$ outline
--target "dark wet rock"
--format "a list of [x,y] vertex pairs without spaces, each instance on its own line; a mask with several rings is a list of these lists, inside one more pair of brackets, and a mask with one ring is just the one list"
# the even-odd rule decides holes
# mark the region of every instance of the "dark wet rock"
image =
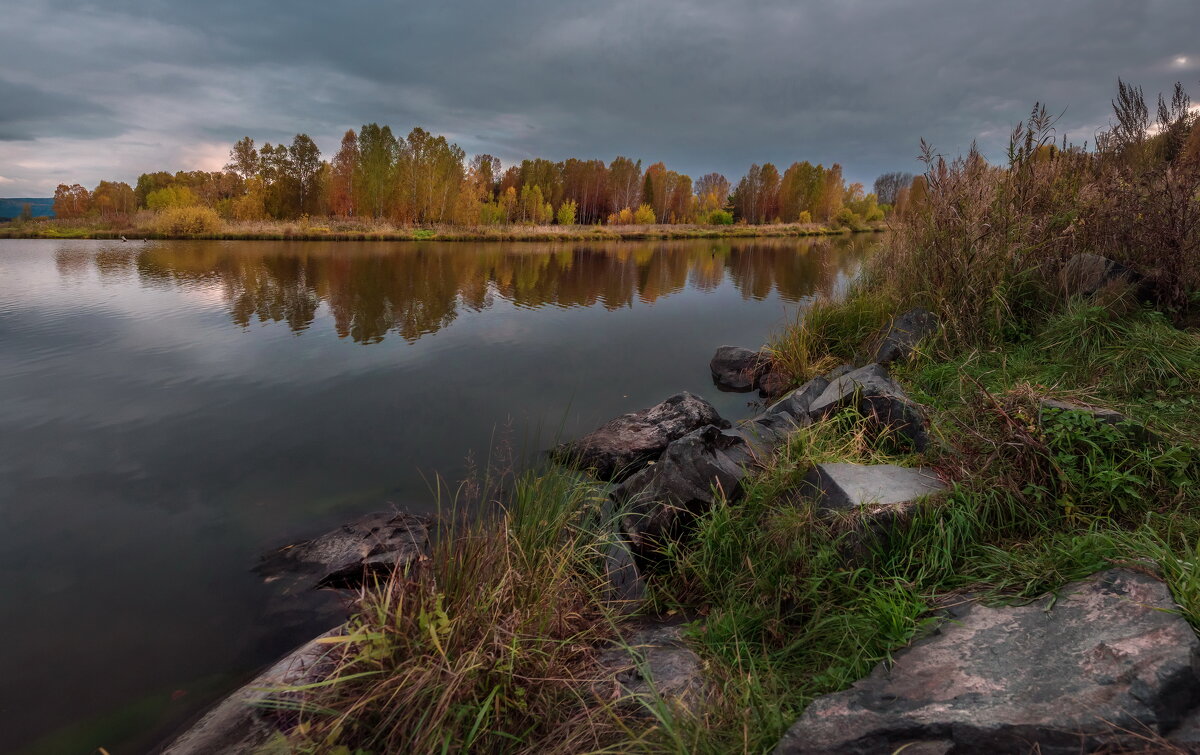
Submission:
[[654,705],[660,700],[676,710],[694,710],[707,698],[707,685],[703,676],[703,664],[698,655],[687,646],[682,637],[684,627],[681,622],[647,620],[636,624],[626,632],[622,643],[617,643],[598,654],[602,680],[595,691],[604,700],[623,700],[637,712],[649,716]]
[[646,595],[646,584],[640,569],[634,559],[630,544],[624,532],[617,526],[612,534],[612,538],[603,551],[606,584],[605,595],[610,602],[618,603],[628,611],[635,610]]
[[678,538],[700,513],[709,509],[716,498],[714,488],[721,490],[729,501],[741,496],[741,482],[746,474],[746,464],[753,454],[745,440],[736,434],[711,425],[699,429],[671,443],[659,459],[628,479],[611,494],[623,515],[621,521],[634,553],[640,557],[651,557],[664,541]]
[[828,388],[830,381],[823,377],[817,377],[787,394],[769,407],[755,419],[773,414],[785,412],[795,417],[799,417],[807,415],[813,401]]
[[872,355],[872,361],[884,365],[908,359],[919,342],[935,334],[939,327],[938,319],[934,314],[923,308],[917,307],[898,315],[869,342],[868,350]]
[[823,376],[827,381],[833,381],[856,370],[852,364],[844,364],[832,370]]
[[754,451],[756,459],[768,457],[774,452],[775,448],[797,429],[812,424],[808,411],[813,398],[821,394],[830,382],[824,378],[818,377],[793,390],[755,417],[739,423],[736,430],[750,445]]
[[323,642],[328,638],[342,634],[344,628],[338,627],[307,643],[277,662],[249,683],[212,708],[198,721],[163,750],[163,755],[187,755],[238,754],[256,752],[288,724],[280,714],[290,703],[293,707],[299,702],[297,694],[279,690],[288,686],[298,686],[323,681],[335,666],[345,645]]
[[1068,259],[1061,271],[1060,278],[1063,289],[1067,296],[1092,296],[1108,285],[1119,281],[1131,284],[1141,283],[1142,277],[1131,269],[1120,263],[1099,255],[1088,253],[1079,253]]
[[1151,738],[1174,733],[1190,721],[1200,699],[1200,681],[1195,670],[1200,644],[1162,582],[1139,572],[1117,568],[1066,586],[1059,594],[1024,605],[993,607],[972,603],[951,609],[936,630],[897,653],[850,689],[816,699],[777,745],[776,754],[932,752],[975,753],[1039,753],[1050,755],[1131,748],[1141,752],[1154,743]]
[[1172,744],[1190,753],[1200,752],[1200,707],[1191,711],[1180,724],[1166,735],[1166,739]]
[[722,390],[747,392],[757,388],[759,378],[769,366],[769,362],[760,352],[740,347],[726,345],[719,347],[710,362],[710,367],[714,382]]
[[764,460],[772,455],[778,446],[784,443],[789,436],[798,429],[810,425],[811,421],[807,414],[794,415],[785,411],[776,411],[740,423],[735,432],[747,442],[753,451],[753,458],[757,461]]
[[814,465],[806,474],[804,481],[808,495],[818,502],[819,508],[829,511],[872,511],[905,506],[920,498],[943,491],[946,487],[931,468],[908,468],[887,464],[868,465],[849,463],[826,463]]
[[758,379],[758,388],[761,396],[768,399],[773,399],[785,394],[794,383],[790,375],[777,367],[771,367]]
[[612,420],[596,430],[575,441],[561,445],[553,452],[556,458],[579,468],[593,470],[598,478],[606,480],[620,480],[634,473],[659,456],[670,443],[699,428],[711,425],[727,428],[730,424],[721,418],[714,407],[704,399],[687,392],[681,392],[650,408],[626,414]]
[[856,406],[859,412],[869,419],[878,431],[890,430],[905,438],[916,451],[926,450],[930,442],[927,429],[928,421],[922,408],[908,398],[901,387],[890,378],[886,369],[879,364],[872,364],[833,378],[827,387],[809,406],[809,414],[814,420],[828,417],[847,407]]
[[365,516],[314,539],[286,546],[266,556],[257,571],[269,581],[288,579],[300,586],[309,587],[357,588],[370,576],[385,576],[396,568],[406,568],[428,553],[431,518],[404,513],[379,512]]

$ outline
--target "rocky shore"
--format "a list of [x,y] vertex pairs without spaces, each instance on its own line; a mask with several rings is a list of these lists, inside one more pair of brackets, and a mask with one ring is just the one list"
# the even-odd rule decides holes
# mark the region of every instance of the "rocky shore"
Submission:
[[[604,559],[610,600],[621,607],[620,641],[597,652],[596,684],[630,700],[651,696],[683,709],[697,709],[713,688],[701,659],[689,645],[680,617],[661,617],[645,612],[646,584],[675,546],[687,543],[695,522],[719,502],[737,503],[747,484],[797,431],[849,410],[862,418],[870,442],[891,448],[897,463],[815,462],[783,497],[845,527],[854,536],[879,538],[904,525],[923,507],[938,506],[953,480],[942,470],[905,463],[939,442],[929,414],[892,375],[889,366],[903,362],[939,331],[938,317],[916,308],[900,314],[862,345],[859,359],[798,385],[767,351],[722,345],[709,363],[714,382],[721,390],[759,391],[768,404],[758,415],[738,423],[727,422],[704,398],[685,392],[613,419],[591,433],[551,450],[551,458],[607,482],[606,517],[613,527]],[[814,699],[779,741],[775,753],[915,753],[1136,751],[1153,745],[1200,752],[1200,642],[1151,562],[1101,570],[1054,593],[1022,604],[993,605],[970,593],[931,616],[913,641],[849,688]],[[401,513],[380,513],[270,555],[259,568],[269,578],[286,578],[311,588],[357,588],[370,576],[411,568],[426,554],[437,521]],[[288,723],[267,713],[262,702],[319,676],[338,646],[318,637],[229,698],[166,749],[167,753],[250,752]],[[1114,411],[1044,396],[1036,423],[1065,412],[1136,430],[1147,441],[1156,436]],[[1084,293],[1127,271],[1084,259],[1068,268]],[[853,536],[844,552],[845,569],[858,568]]]

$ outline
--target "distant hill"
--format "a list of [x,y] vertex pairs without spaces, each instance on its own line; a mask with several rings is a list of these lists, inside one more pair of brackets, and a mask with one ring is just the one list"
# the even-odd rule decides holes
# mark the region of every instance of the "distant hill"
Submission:
[[53,206],[53,198],[0,198],[0,221],[15,219],[19,217],[23,206],[26,204],[30,204],[33,217],[46,216],[54,217]]

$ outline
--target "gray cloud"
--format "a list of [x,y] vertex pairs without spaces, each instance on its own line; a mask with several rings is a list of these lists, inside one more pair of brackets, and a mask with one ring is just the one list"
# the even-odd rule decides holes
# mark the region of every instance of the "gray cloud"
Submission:
[[[343,130],[371,121],[390,123],[399,133],[419,125],[454,139],[469,152],[488,151],[503,158],[631,155],[693,174],[719,170],[736,179],[750,162],[839,161],[849,177],[867,182],[884,169],[914,169],[919,137],[953,154],[977,140],[987,154],[999,156],[1009,129],[1039,100],[1066,112],[1059,126],[1075,140],[1091,139],[1104,122],[1118,75],[1156,93],[1180,79],[1194,87],[1200,77],[1200,9],[1193,0],[1086,0],[987,2],[980,0],[728,2],[713,0],[578,2],[574,0],[395,2],[160,2],[54,0],[24,4],[0,30],[0,66],[20,87],[0,118],[0,135],[17,134],[34,142],[0,142],[0,171],[30,190],[51,183],[52,150],[76,162],[52,166],[89,184],[106,177],[131,179],[144,170],[216,163],[228,144],[244,134],[275,142],[304,130],[332,153]],[[57,112],[53,103],[91,108],[86,112]]]
[[117,132],[108,109],[94,103],[57,94],[34,85],[18,83],[0,77],[0,103],[5,103],[0,112],[0,142],[34,140],[41,134],[51,131],[85,138],[109,136]]

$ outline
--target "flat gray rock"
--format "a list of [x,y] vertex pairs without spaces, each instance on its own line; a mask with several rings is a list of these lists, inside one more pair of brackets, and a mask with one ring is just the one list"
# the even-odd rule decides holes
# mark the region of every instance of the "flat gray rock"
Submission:
[[601,698],[635,704],[635,712],[648,716],[651,707],[661,700],[674,709],[692,710],[707,696],[707,686],[702,674],[703,664],[699,656],[686,645],[682,638],[682,623],[648,620],[638,624],[625,636],[623,644],[615,644],[598,655],[603,677],[597,690]]
[[776,755],[831,753],[865,754],[902,752],[1021,753],[1064,755],[1103,749],[1144,751],[1153,744],[1142,737],[1160,737],[1180,730],[1181,742],[1193,734],[1185,727],[1200,700],[1200,680],[1195,669],[1200,643],[1160,580],[1131,570],[1113,569],[1063,587],[1056,599],[1048,597],[1024,605],[991,607],[974,602],[954,608],[935,631],[911,644],[847,690],[815,699],[778,744]]
[[903,390],[893,381],[885,368],[878,364],[871,364],[863,367],[845,372],[831,379],[826,387],[810,404],[810,412],[815,418],[829,415],[849,404],[850,399],[859,391],[872,391],[903,396]]
[[810,404],[808,413],[815,420],[828,417],[847,407],[856,406],[859,412],[866,417],[878,432],[891,431],[906,439],[916,451],[926,450],[930,443],[927,427],[928,422],[921,407],[909,399],[903,390],[889,375],[886,368],[878,364],[871,364],[844,374],[831,380],[826,388]]
[[822,509],[836,511],[871,510],[910,503],[918,499],[944,490],[946,486],[930,468],[908,468],[891,465],[866,465],[850,463],[826,463],[814,465],[805,476],[804,481],[811,495]]
[[681,392],[652,407],[623,415],[610,421],[598,429],[572,442],[561,445],[552,452],[557,460],[580,468],[593,470],[597,477],[604,480],[621,480],[631,475],[662,454],[670,443],[699,428],[711,425],[728,428],[729,423],[722,419],[712,405],[702,398],[688,392]]

